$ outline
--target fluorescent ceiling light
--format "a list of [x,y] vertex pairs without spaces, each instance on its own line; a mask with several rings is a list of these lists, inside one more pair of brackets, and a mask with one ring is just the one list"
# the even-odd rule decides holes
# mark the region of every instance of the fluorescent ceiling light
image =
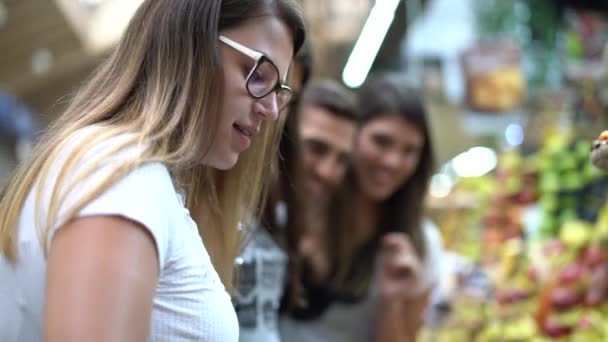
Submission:
[[105,0],[80,0],[80,3],[85,6],[94,7],[99,5]]
[[342,77],[345,84],[352,88],[359,87],[365,80],[370,70],[374,60],[390,26],[394,18],[396,9],[401,0],[377,0],[371,10],[369,15],[364,24],[363,28],[344,69]]
[[497,165],[497,156],[494,150],[484,147],[474,147],[469,150],[458,155],[452,160],[451,164],[455,173],[461,177],[479,177],[484,175],[495,169]]
[[523,127],[519,124],[511,124],[506,128],[505,133],[505,137],[508,144],[513,147],[521,145],[523,143],[525,134],[524,133]]
[[0,28],[7,22],[8,16],[8,11],[5,4],[1,1],[0,2]]

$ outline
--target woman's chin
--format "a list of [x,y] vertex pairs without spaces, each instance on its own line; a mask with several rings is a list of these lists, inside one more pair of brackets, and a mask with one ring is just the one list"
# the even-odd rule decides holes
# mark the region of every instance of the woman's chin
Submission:
[[392,194],[389,190],[387,190],[380,188],[372,186],[369,186],[365,192],[366,192],[366,196],[371,200],[375,202],[382,202],[388,199]]
[[239,154],[237,153],[232,153],[229,155],[224,155],[219,158],[210,158],[207,160],[203,160],[203,164],[208,166],[222,171],[226,171],[232,169],[236,164],[238,160]]

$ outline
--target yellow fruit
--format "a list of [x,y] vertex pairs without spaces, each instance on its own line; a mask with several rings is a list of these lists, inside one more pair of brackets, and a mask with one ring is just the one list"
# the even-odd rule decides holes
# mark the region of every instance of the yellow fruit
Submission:
[[565,223],[560,231],[560,240],[570,247],[574,248],[578,248],[584,246],[590,239],[592,230],[587,223],[580,221],[574,220]]

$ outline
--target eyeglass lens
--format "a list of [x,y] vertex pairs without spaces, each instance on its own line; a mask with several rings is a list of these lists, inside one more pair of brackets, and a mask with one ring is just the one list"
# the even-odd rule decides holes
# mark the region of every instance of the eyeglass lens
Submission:
[[[275,90],[277,84],[279,83],[280,79],[278,71],[273,64],[266,60],[262,60],[252,72],[248,80],[247,85],[248,89],[252,96],[259,98],[263,97]],[[279,109],[283,109],[287,104],[292,96],[288,89],[277,88],[277,104]]]

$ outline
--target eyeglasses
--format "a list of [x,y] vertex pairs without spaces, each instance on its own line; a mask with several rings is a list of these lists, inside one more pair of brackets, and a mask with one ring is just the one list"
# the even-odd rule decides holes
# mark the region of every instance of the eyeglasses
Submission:
[[281,82],[278,69],[272,61],[262,53],[255,51],[228,38],[220,35],[219,40],[224,43],[254,60],[256,63],[246,78],[246,88],[251,97],[258,99],[262,98],[273,92],[276,92],[278,110],[280,111],[286,107],[290,102],[293,96],[292,90]]

